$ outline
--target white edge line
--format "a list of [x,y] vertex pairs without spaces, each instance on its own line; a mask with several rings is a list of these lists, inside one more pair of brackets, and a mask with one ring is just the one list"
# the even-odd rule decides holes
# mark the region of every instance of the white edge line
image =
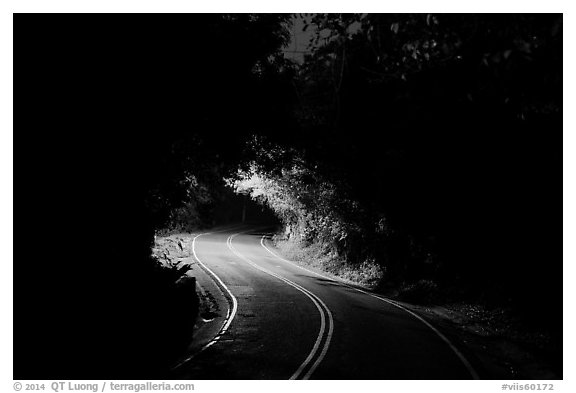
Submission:
[[311,299],[319,311],[321,318],[321,327],[317,338],[312,350],[304,361],[297,370],[290,378],[290,380],[297,379],[314,357],[320,345],[325,329],[325,316],[320,304],[325,308],[329,321],[329,327],[325,344],[319,356],[303,378],[305,380],[309,378],[319,365],[323,359],[328,349],[332,337],[334,324],[332,314],[324,302],[314,294],[308,290],[293,282],[258,265],[246,257],[240,254],[232,245],[232,239],[241,233],[242,232],[229,236],[226,244],[234,254],[257,269],[278,279],[293,287],[303,293]]
[[447,337],[422,317],[412,311],[389,299],[379,296],[373,294],[349,285],[344,282],[321,274],[310,270],[296,264],[278,255],[269,249],[264,243],[265,235],[263,235],[260,242],[263,247],[271,254],[277,258],[303,270],[334,282],[337,282],[347,287],[370,296],[378,299],[394,306],[408,313],[423,323],[428,327],[440,338],[447,344],[463,364],[467,370],[471,375],[473,379],[480,379],[478,374],[469,362],[464,356]]
[[207,343],[200,349],[180,362],[172,368],[172,370],[176,369],[183,365],[202,352],[217,342],[227,330],[232,322],[237,312],[238,303],[236,298],[229,289],[216,274],[203,263],[201,261],[198,257],[195,250],[195,243],[197,238],[204,235],[208,235],[213,233],[224,232],[231,228],[227,228],[220,231],[202,233],[195,236],[192,242],[192,251],[194,257],[198,262],[225,290],[232,301],[232,309],[228,309],[227,315],[221,328],[214,338]]

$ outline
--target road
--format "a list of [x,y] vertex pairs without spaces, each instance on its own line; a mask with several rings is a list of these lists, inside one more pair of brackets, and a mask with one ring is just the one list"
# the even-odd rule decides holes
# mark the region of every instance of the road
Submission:
[[477,377],[476,372],[459,348],[434,327],[413,313],[377,296],[300,267],[280,257],[264,233],[244,228],[204,234],[196,237],[192,243],[194,256],[218,284],[228,300],[227,317],[222,327],[223,332],[192,358],[178,367],[178,377],[196,379],[468,379]]

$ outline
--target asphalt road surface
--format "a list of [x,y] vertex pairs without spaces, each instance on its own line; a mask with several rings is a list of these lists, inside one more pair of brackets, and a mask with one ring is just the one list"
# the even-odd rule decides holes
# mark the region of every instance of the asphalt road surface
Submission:
[[227,299],[227,316],[218,335],[190,359],[179,366],[177,372],[179,378],[206,379],[469,379],[478,377],[477,373],[458,347],[441,332],[416,315],[385,299],[297,266],[281,257],[263,232],[245,228],[201,234],[192,242],[194,256],[218,285]]

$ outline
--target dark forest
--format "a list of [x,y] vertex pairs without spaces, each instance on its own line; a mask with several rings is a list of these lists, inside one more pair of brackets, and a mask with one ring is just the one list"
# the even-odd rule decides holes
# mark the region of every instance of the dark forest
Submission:
[[[165,233],[198,231],[242,221],[242,206],[248,204],[247,222],[265,224],[290,246],[314,251],[330,262],[327,271],[394,299],[424,306],[457,303],[480,305],[487,310],[500,310],[530,331],[549,337],[551,350],[542,354],[562,376],[562,231],[561,227],[562,121],[562,14],[304,14],[176,15],[14,15],[14,85],[16,158],[16,235],[14,273],[14,377],[20,379],[164,378],[187,338],[173,332],[191,324],[181,311],[195,308],[174,284],[183,272],[160,267],[151,254],[155,237]],[[297,17],[312,39],[297,63],[286,49]]]

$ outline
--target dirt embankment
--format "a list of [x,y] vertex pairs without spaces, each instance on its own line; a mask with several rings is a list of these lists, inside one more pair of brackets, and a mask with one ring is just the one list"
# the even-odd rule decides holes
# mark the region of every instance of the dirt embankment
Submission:
[[165,299],[167,312],[166,327],[165,334],[170,338],[170,342],[174,348],[172,357],[174,363],[186,351],[192,340],[195,324],[199,311],[199,300],[196,290],[196,280],[190,272],[191,268],[190,264],[191,248],[189,243],[191,239],[190,234],[174,234],[167,236],[156,236],[152,254],[157,263],[157,271],[158,279],[164,282],[171,287],[170,298]]

